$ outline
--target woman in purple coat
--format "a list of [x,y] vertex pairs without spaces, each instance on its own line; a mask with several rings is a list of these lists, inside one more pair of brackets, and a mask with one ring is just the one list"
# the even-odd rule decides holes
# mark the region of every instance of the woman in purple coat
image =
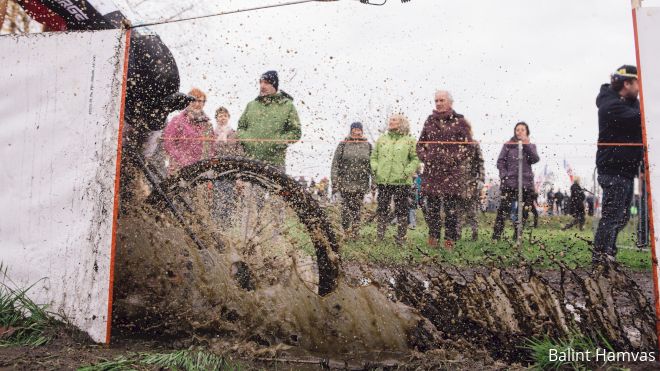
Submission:
[[[523,219],[523,226],[526,220],[529,208],[533,207],[534,187],[534,175],[532,169],[532,164],[538,163],[539,159],[535,144],[530,143],[529,135],[530,133],[528,125],[524,122],[518,122],[514,129],[514,135],[509,141],[505,143],[499,155],[497,162],[501,184],[501,197],[496,219],[492,239],[499,240],[503,231],[506,217],[511,209],[513,202],[517,200],[518,196],[518,174],[519,168],[518,141],[522,141],[523,145],[522,156],[522,178],[524,208]],[[517,229],[514,233],[514,237],[517,237]]]

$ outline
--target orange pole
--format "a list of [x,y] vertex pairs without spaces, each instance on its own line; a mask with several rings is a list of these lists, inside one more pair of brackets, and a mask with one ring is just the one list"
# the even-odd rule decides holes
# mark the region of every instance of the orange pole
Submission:
[[[652,189],[650,181],[650,170],[648,158],[648,143],[644,110],[643,78],[638,37],[637,16],[636,12],[638,8],[633,5],[632,13],[633,21],[634,37],[636,53],[636,58],[638,73],[641,115],[642,131],[642,139],[644,147],[644,164],[648,195],[647,200],[649,220],[650,243],[652,259],[652,277],[654,285],[655,308],[656,314],[656,334],[659,340],[660,338],[660,290],[658,274],[658,265],[655,240],[654,235],[654,217],[652,199]],[[660,341],[657,342],[658,349],[660,352]]]
[[120,181],[120,172],[122,153],[122,140],[124,125],[125,102],[126,96],[128,67],[131,36],[131,29],[125,31],[125,37],[126,39],[124,52],[123,71],[120,108],[119,117],[119,121],[116,165],[115,174],[113,209],[113,215],[111,245],[109,281],[108,299],[106,337],[106,344],[110,344],[111,334],[113,293],[115,272],[116,239],[118,224]]

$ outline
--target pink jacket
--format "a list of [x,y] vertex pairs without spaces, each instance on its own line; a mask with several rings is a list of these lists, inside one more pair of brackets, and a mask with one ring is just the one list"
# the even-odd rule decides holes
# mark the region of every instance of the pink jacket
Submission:
[[164,147],[170,159],[169,172],[173,173],[186,166],[211,157],[215,156],[215,135],[211,124],[209,120],[199,123],[193,123],[188,117],[186,109],[173,118],[166,127],[163,134]]

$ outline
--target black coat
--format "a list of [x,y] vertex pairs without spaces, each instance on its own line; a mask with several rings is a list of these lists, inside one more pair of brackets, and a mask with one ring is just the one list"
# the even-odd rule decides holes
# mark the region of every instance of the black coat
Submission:
[[[610,88],[610,84],[603,84],[596,100],[598,110],[599,132],[598,143],[642,143],[641,117],[639,99],[626,99]],[[596,163],[599,174],[614,175],[619,175],[634,179],[638,172],[638,167],[642,159],[643,151],[641,146],[621,146],[599,145],[596,157]]]
[[571,193],[570,198],[570,204],[571,214],[575,216],[581,215],[583,216],[585,212],[584,206],[585,196],[584,190],[575,182],[570,189]]

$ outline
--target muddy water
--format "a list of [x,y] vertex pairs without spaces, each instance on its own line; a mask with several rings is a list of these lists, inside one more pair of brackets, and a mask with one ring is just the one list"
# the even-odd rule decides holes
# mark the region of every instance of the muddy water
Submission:
[[[527,355],[521,348],[527,338],[543,335],[561,337],[576,329],[596,339],[603,337],[618,350],[655,350],[654,315],[652,306],[632,279],[617,267],[594,274],[574,271],[555,262],[561,279],[551,284],[544,275],[527,266],[514,269],[481,268],[455,269],[439,263],[422,274],[399,268],[390,272],[379,284],[349,285],[343,276],[336,291],[324,298],[316,294],[310,280],[315,276],[310,264],[299,264],[305,258],[287,259],[287,264],[262,256],[257,249],[248,255],[229,240],[219,241],[193,225],[208,247],[199,250],[168,211],[159,210],[136,199],[134,204],[126,206],[119,223],[113,314],[116,331],[171,336],[229,340],[266,349],[293,349],[325,357],[373,359],[394,358],[401,360],[413,350],[432,353],[442,350],[442,359],[465,358],[484,349],[492,358],[512,362],[524,361]],[[205,203],[197,200],[197,213],[205,213]],[[261,266],[260,274],[251,274],[251,268]]]
[[222,251],[216,249],[198,250],[169,216],[145,205],[122,216],[118,236],[114,313],[116,325],[121,328],[138,331],[148,331],[166,335],[177,334],[203,334],[228,337],[243,341],[252,341],[264,346],[283,344],[295,346],[318,353],[334,355],[372,351],[405,352],[414,343],[412,331],[426,321],[414,309],[390,300],[374,286],[352,287],[342,283],[336,291],[322,298],[310,289],[296,269],[290,269],[287,274],[278,269],[274,270],[279,276],[274,284],[257,282],[253,291],[242,288],[235,278],[238,253],[228,246]]

